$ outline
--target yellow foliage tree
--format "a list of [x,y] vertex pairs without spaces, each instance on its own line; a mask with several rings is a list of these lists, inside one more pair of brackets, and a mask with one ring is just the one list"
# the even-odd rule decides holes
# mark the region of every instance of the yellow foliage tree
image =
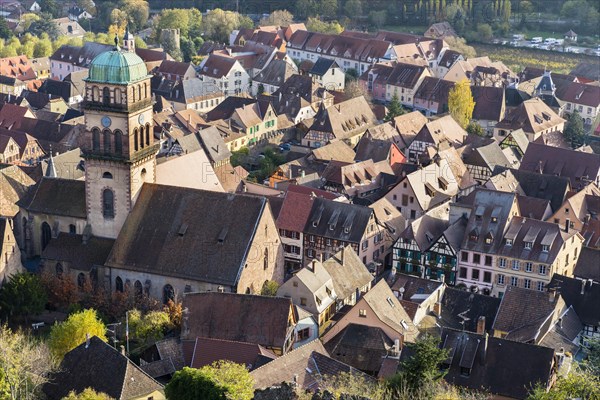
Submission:
[[466,128],[471,120],[475,104],[470,88],[470,84],[469,80],[465,78],[455,84],[454,88],[450,91],[448,99],[448,105],[449,111],[453,118],[464,128]]
[[64,355],[81,344],[86,341],[86,335],[89,335],[90,337],[97,336],[102,340],[106,342],[106,328],[103,322],[98,319],[96,311],[92,309],[88,309],[77,313],[71,314],[66,321],[54,325],[51,330],[48,343],[51,351],[57,358],[62,359]]

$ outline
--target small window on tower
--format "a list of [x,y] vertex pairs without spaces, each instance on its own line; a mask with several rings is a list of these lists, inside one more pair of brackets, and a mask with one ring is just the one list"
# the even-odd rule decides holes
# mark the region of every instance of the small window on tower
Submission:
[[109,172],[104,172],[103,174],[103,178],[106,179],[113,179],[113,177],[111,173]]

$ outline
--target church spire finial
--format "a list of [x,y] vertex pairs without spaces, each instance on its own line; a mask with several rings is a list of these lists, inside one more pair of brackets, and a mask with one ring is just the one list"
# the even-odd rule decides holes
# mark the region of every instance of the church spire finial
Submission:
[[53,157],[52,145],[50,145],[50,157],[48,161],[48,164],[45,175],[46,178],[57,178],[57,174],[54,162]]
[[118,33],[115,33],[114,41],[115,45],[115,47],[117,51],[120,50],[119,44],[119,40]]

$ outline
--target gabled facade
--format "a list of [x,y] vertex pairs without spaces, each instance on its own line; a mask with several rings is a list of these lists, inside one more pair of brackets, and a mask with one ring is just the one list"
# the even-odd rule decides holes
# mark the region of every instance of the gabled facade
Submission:
[[214,90],[219,90],[223,92],[225,96],[236,95],[249,92],[250,80],[250,76],[241,64],[236,59],[226,55],[213,53],[203,60],[198,69],[198,77],[205,82],[210,83],[214,86]]
[[21,261],[21,253],[16,240],[12,224],[14,220],[10,220],[4,217],[0,217],[0,286],[14,275],[24,271]]

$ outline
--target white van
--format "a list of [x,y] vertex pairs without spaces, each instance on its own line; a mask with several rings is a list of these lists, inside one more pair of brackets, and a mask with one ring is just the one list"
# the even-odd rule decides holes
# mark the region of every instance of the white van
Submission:
[[530,42],[533,44],[537,44],[542,43],[543,39],[542,37],[533,37]]
[[553,44],[557,42],[557,39],[553,38],[546,38],[544,41],[545,44]]

